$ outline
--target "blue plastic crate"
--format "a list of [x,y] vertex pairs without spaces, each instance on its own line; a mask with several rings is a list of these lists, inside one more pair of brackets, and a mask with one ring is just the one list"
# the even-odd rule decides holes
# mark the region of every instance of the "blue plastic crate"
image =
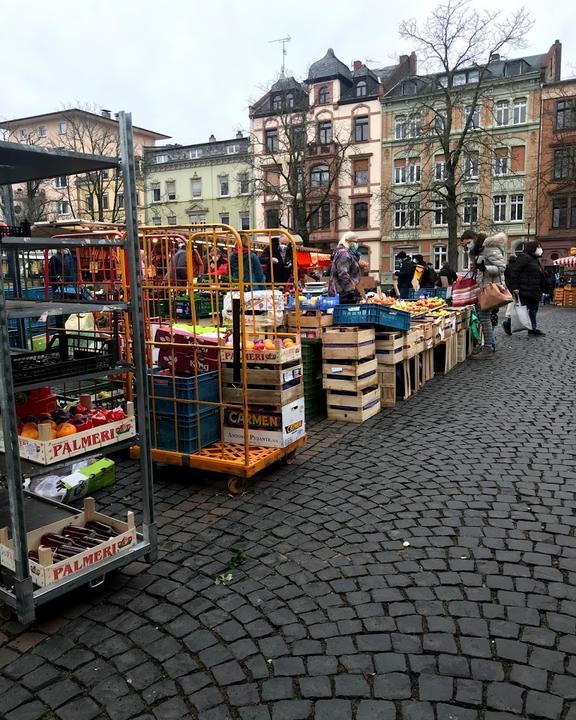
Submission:
[[409,295],[408,299],[415,300],[421,298],[436,297],[445,299],[447,295],[447,288],[442,287],[440,288],[422,288],[419,290],[415,290],[413,289],[409,290]]
[[[324,312],[335,307],[335,306],[339,304],[339,295],[337,294],[333,296],[322,295],[320,296],[316,296],[316,300],[315,304],[311,304],[308,300],[308,297],[305,302],[300,302],[300,310],[316,310]],[[291,310],[295,309],[295,297],[290,295],[286,309]]]
[[221,439],[220,411],[217,409],[202,411],[199,416],[199,428],[196,418],[186,418],[180,417],[176,418],[172,415],[155,415],[155,428],[153,428],[152,436],[156,449],[175,451],[183,453],[192,453]]
[[382,305],[366,303],[368,304],[337,305],[334,309],[334,314],[333,319],[334,325],[368,325],[386,329],[409,330],[411,317],[409,312],[394,309]]
[[[173,399],[176,398],[176,410],[178,417],[187,418],[195,417],[198,407],[202,412],[211,409],[190,401],[213,402],[219,402],[219,380],[217,371],[201,374],[197,376],[181,377],[161,374],[158,370],[153,375],[149,372],[151,378],[150,393],[154,397],[153,402],[155,412],[162,415],[171,415],[175,412]],[[196,378],[198,383],[198,397],[196,397]]]

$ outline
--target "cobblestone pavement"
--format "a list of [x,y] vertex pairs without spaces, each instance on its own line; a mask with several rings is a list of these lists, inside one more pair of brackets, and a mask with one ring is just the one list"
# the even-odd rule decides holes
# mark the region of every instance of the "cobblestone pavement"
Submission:
[[[43,610],[37,625],[27,631],[9,619],[0,623],[0,716],[6,720],[175,719],[227,720],[346,720],[512,720],[518,717],[576,720],[576,480],[574,426],[575,311],[549,308],[541,312],[547,338],[501,338],[496,361],[469,362],[426,386],[416,397],[358,427],[321,423],[312,430],[311,443],[292,466],[272,469],[242,497],[228,497],[223,483],[166,470],[157,477],[157,505],[162,552],[153,568],[138,562],[113,578],[107,589],[68,597]],[[124,460],[122,481],[110,495],[99,498],[114,513],[133,504],[134,466]]]

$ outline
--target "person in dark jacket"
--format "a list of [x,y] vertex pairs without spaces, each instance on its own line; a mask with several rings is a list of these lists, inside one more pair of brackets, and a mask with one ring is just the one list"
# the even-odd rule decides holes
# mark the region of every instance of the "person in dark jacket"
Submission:
[[339,304],[353,304],[358,303],[362,295],[360,289],[361,270],[358,258],[356,254],[357,244],[357,235],[352,232],[346,232],[340,240],[338,246],[333,254],[329,286],[329,295],[339,294]]
[[412,282],[416,266],[415,264],[405,251],[401,251],[396,255],[396,259],[400,261],[401,265],[399,270],[397,273],[397,283],[400,295],[400,298],[408,298],[410,289],[412,289]]
[[293,275],[293,252],[290,244],[285,236],[272,238],[270,246],[263,252],[262,261],[265,271],[266,283],[284,284],[288,283]]
[[454,283],[457,278],[457,274],[450,266],[447,260],[442,262],[442,266],[439,272],[438,286],[443,287],[444,285],[441,278],[446,278],[446,285],[450,286]]
[[523,251],[510,267],[508,288],[514,293],[518,295],[521,303],[527,307],[532,326],[532,330],[528,330],[528,334],[536,336],[542,336],[546,334],[537,328],[537,314],[542,296],[546,289],[546,277],[540,261],[543,251],[539,241],[529,241]]
[[[246,290],[250,288],[255,291],[266,289],[264,273],[258,256],[254,251],[250,249],[250,239],[246,236],[242,236],[243,279]],[[239,278],[239,255],[238,248],[235,248],[230,257],[230,273],[233,280],[237,281]]]
[[517,261],[517,255],[513,255],[509,258],[507,266],[504,272],[505,283],[508,289],[512,291],[510,286],[511,276],[511,268],[513,264]]

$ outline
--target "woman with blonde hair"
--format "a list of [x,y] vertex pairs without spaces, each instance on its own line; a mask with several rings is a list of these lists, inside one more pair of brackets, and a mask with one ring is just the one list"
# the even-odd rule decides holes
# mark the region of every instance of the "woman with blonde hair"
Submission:
[[336,249],[333,254],[329,285],[329,295],[339,294],[339,304],[355,304],[363,297],[359,287],[361,275],[360,263],[357,255],[358,245],[356,234],[349,231],[344,234],[340,240]]

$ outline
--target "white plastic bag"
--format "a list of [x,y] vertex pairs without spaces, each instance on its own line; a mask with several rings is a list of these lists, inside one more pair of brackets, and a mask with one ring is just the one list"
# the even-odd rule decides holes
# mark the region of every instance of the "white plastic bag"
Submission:
[[[244,312],[248,317],[252,317],[253,312],[264,322],[271,324],[282,325],[284,317],[284,296],[282,292],[278,290],[261,290],[257,291],[246,291],[244,294]],[[239,292],[235,291],[225,295],[223,304],[222,317],[224,322],[230,323],[232,320],[232,299],[240,296]]]
[[506,318],[510,320],[510,328],[512,333],[533,329],[529,315],[527,306],[523,305],[517,300],[513,302],[508,304],[506,314]]

